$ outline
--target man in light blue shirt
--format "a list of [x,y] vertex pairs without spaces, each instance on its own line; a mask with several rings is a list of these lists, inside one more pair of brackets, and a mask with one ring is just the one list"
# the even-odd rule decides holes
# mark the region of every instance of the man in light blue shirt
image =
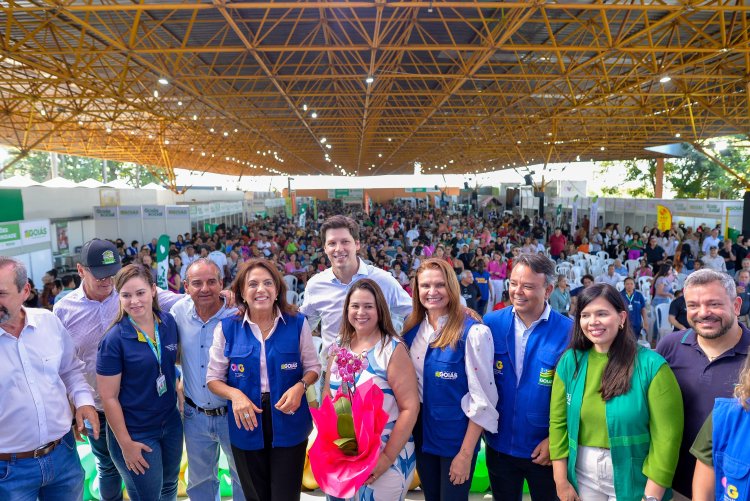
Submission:
[[227,402],[210,392],[206,385],[206,376],[214,329],[221,319],[237,314],[236,308],[228,308],[220,295],[222,284],[220,271],[216,263],[206,258],[199,258],[186,269],[185,287],[187,294],[171,308],[170,312],[177,323],[181,349],[182,369],[184,385],[184,430],[189,468],[187,494],[189,498],[199,500],[220,500],[220,484],[217,474],[220,448],[225,452],[231,472],[233,500],[245,500],[236,471],[229,440],[227,416]]
[[344,301],[351,284],[362,278],[369,278],[375,281],[380,287],[388,304],[395,326],[400,330],[403,320],[412,310],[412,299],[390,273],[374,266],[365,264],[357,255],[360,249],[359,226],[354,220],[346,216],[336,215],[327,219],[320,228],[320,236],[324,243],[324,251],[333,265],[330,268],[311,277],[306,284],[303,303],[299,310],[306,315],[312,328],[320,321],[323,344],[321,355],[321,362],[325,363],[329,347],[337,337],[343,316]]

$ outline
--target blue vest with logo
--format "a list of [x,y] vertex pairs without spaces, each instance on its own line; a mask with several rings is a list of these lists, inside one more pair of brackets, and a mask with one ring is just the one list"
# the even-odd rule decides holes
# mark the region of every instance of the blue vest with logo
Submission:
[[573,323],[571,319],[552,310],[547,321],[540,322],[529,335],[524,356],[523,371],[518,383],[515,372],[515,339],[514,316],[511,306],[501,310],[489,313],[483,319],[492,332],[494,345],[494,375],[499,397],[497,408],[500,416],[498,434],[484,432],[485,442],[495,450],[515,457],[528,458],[539,443],[549,436],[549,415],[552,384],[556,365],[569,343]]
[[[293,415],[288,415],[277,410],[274,405],[288,389],[295,385],[304,376],[299,346],[302,327],[305,317],[301,313],[293,317],[284,313],[272,335],[265,340],[266,367],[269,382],[273,432],[273,447],[288,447],[297,445],[306,439],[312,430],[312,420],[309,410],[307,400],[303,397],[300,407]],[[224,354],[229,360],[227,384],[242,391],[256,406],[261,407],[260,362],[261,346],[243,317],[234,316],[222,320],[222,327],[226,342]],[[258,450],[264,447],[262,420],[258,415],[258,425],[252,432],[236,426],[234,419],[229,419],[229,434],[231,445],[244,450]],[[228,400],[229,416],[233,415],[232,402]]]
[[713,412],[713,462],[715,471],[716,485],[715,500],[720,501],[750,501],[750,447],[750,413],[744,409],[737,399],[727,398],[716,398]]
[[[453,349],[449,346],[441,349],[435,349],[428,345],[424,363],[422,419],[423,443],[421,451],[439,456],[454,457],[459,451],[468,427],[468,420],[461,407],[461,399],[469,391],[465,363],[465,345],[469,330],[477,322],[469,317],[465,317],[461,338]],[[403,335],[407,346],[411,347],[421,324],[418,324]]]

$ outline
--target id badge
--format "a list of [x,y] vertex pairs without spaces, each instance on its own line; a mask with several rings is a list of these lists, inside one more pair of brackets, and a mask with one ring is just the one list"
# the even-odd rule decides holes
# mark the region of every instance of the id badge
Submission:
[[158,395],[159,396],[161,396],[165,394],[167,390],[166,378],[164,374],[160,374],[157,378],[156,383],[156,387]]
[[633,307],[632,304],[628,304],[628,310],[632,312],[633,311]]

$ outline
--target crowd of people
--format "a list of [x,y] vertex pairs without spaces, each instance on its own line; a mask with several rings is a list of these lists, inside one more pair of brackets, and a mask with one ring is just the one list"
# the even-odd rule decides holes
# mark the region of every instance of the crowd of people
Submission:
[[[750,457],[743,446],[750,433],[750,368],[747,361],[750,332],[739,319],[750,271],[744,239],[722,242],[718,229],[623,230],[614,225],[553,228],[549,221],[489,214],[483,217],[423,211],[389,204],[355,217],[322,215],[301,227],[283,217],[253,220],[240,228],[219,227],[214,234],[179,235],[170,247],[168,287],[156,288],[155,239],[144,245],[95,239],[84,244],[73,282],[60,289],[49,304],[35,303],[24,265],[12,258],[0,257],[0,390],[2,397],[0,448],[0,499],[82,499],[83,475],[75,448],[76,435],[86,434],[96,459],[102,500],[122,500],[122,482],[131,500],[176,499],[183,439],[189,467],[187,494],[191,499],[215,499],[220,494],[216,468],[221,448],[229,459],[234,499],[287,501],[300,498],[308,437],[313,427],[309,408],[343,387],[328,355],[343,348],[369,361],[358,378],[381,387],[388,416],[377,463],[355,499],[402,500],[417,471],[426,500],[467,500],[482,439],[494,499],[518,501],[525,480],[533,500],[750,499]],[[676,331],[659,339],[654,349],[638,342],[640,331],[648,328],[651,305],[681,300],[683,310],[673,314]],[[595,275],[567,273],[585,255],[604,251],[612,260]],[[649,290],[638,290],[636,279],[651,275]],[[321,378],[322,396],[311,390]],[[623,264],[640,259],[631,269]]]

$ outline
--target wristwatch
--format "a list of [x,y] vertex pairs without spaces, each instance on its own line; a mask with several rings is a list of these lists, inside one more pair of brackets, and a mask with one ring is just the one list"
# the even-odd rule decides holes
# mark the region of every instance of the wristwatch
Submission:
[[[307,390],[309,385],[308,385],[304,379],[300,379],[298,382],[302,383],[305,393]],[[659,500],[654,500],[657,501]]]

